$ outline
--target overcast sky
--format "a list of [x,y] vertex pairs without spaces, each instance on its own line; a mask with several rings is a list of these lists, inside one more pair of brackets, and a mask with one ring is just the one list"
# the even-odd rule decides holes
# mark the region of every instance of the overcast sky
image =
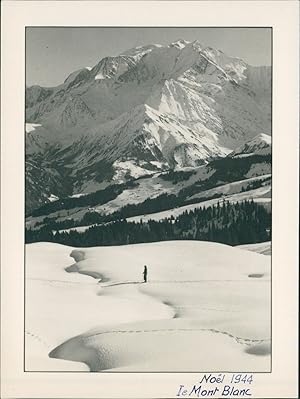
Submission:
[[271,65],[271,29],[261,28],[156,28],[26,28],[26,85],[38,84],[44,86],[54,86],[62,83],[71,72],[87,66],[93,66],[106,56],[115,56],[130,48],[151,43],[166,45],[181,38],[189,41],[198,40],[204,45],[219,49],[228,55],[237,56],[252,65]]

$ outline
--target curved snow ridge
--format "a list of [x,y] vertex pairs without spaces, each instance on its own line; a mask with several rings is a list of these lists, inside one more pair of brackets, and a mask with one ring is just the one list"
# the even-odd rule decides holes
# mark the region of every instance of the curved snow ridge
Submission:
[[[159,364],[159,371],[182,371],[184,361],[184,370],[200,371],[204,368],[203,361],[207,362],[206,354],[210,353],[215,362],[209,365],[209,369],[218,371],[226,364],[226,370],[230,369],[235,370],[239,367],[245,367],[246,362],[250,368],[257,361],[256,356],[263,355],[260,361],[264,365],[268,364],[271,347],[271,342],[269,338],[254,339],[235,336],[229,332],[213,328],[186,328],[178,327],[172,328],[168,327],[158,328],[138,328],[138,325],[133,325],[131,330],[127,329],[111,330],[78,336],[67,341],[57,347],[48,354],[52,358],[83,362],[89,367],[90,371],[101,371],[105,370],[116,371],[121,367],[133,372],[140,371],[156,371]],[[225,363],[223,350],[228,355],[234,356],[238,363],[232,366]],[[124,334],[126,338],[126,345],[124,345]],[[222,356],[218,355],[221,347]],[[185,364],[188,357],[189,363]]]
[[[140,304],[144,304],[148,310],[152,309],[154,314],[156,314],[155,318],[159,319],[164,318],[171,319],[175,317],[176,312],[172,307],[160,300],[160,298],[156,298],[147,294],[146,292],[142,292],[136,284],[141,284],[142,280],[134,281],[128,280],[126,281],[113,278],[107,273],[103,272],[101,268],[98,264],[98,258],[96,261],[96,268],[90,266],[95,262],[92,260],[87,261],[86,251],[82,250],[74,249],[69,256],[73,257],[76,263],[64,269],[68,272],[78,273],[98,279],[99,289],[97,292],[97,296],[102,296],[112,297],[118,300],[124,300],[128,301],[134,300]],[[117,290],[113,289],[117,286]]]
[[72,250],[71,254],[70,252],[70,257],[74,257],[72,258],[76,261],[74,262],[79,262],[85,259],[85,252],[82,250]]
[[109,281],[103,274],[97,271],[94,271],[86,270],[78,266],[79,263],[84,261],[85,259],[85,252],[82,250],[74,250],[70,253],[70,257],[74,259],[76,263],[72,265],[65,268],[65,271],[69,273],[78,273],[89,276],[96,279],[100,279],[101,282]]

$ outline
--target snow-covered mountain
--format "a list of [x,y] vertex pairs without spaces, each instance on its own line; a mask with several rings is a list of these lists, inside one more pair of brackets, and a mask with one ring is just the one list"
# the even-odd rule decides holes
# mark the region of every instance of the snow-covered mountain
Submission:
[[199,166],[215,158],[223,157],[238,149],[261,133],[268,138],[271,131],[271,67],[252,67],[239,58],[229,57],[219,50],[203,46],[197,41],[178,40],[165,47],[157,44],[139,47],[125,51],[119,56],[102,58],[93,68],[85,68],[71,73],[61,85],[51,88],[33,86],[26,89],[26,208],[31,210],[46,202],[51,195],[62,196],[87,193],[106,187],[112,183],[124,182],[131,178],[168,170]]
[[243,144],[235,149],[232,153],[229,154],[230,157],[243,157],[252,155],[256,154],[257,155],[266,155],[271,154],[271,136],[261,133]]

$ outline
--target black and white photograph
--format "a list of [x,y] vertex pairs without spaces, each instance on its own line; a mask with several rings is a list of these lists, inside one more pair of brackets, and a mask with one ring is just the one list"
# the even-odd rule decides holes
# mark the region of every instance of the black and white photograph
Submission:
[[26,27],[25,159],[25,371],[61,372],[270,372],[272,359],[271,308],[272,178],[272,28],[266,27]]
[[239,398],[299,398],[299,10],[297,0],[226,1],[153,0],[45,1],[5,0],[1,3],[1,241],[1,351],[1,398],[6,399],[54,398],[95,399]]

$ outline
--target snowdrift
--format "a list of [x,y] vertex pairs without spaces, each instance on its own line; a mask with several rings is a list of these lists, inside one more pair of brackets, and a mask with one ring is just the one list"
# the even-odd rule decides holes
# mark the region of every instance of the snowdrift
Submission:
[[[76,370],[105,371],[246,371],[270,371],[270,257],[218,243],[193,241],[170,241],[112,247],[102,247],[78,249],[51,243],[39,243],[26,245],[26,371]],[[145,263],[148,268],[148,282],[143,284],[142,273]]]

